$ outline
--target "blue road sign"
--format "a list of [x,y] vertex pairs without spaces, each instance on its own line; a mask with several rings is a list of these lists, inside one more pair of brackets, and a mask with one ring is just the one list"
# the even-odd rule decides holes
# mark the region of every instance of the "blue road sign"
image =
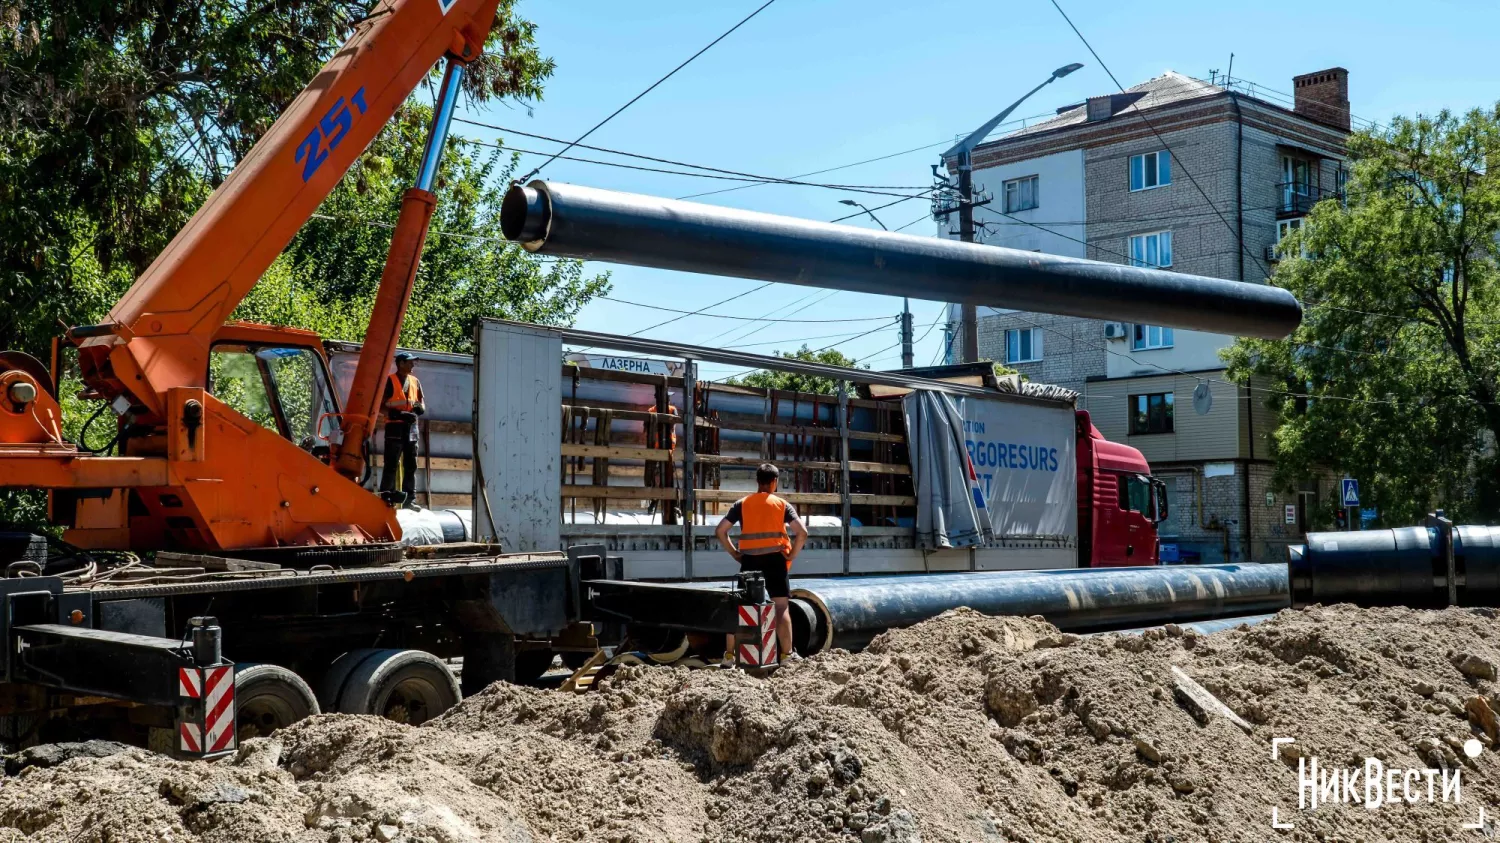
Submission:
[[1344,478],[1342,481],[1342,502],[1344,507],[1358,507],[1360,504],[1358,486],[1357,480],[1353,478]]

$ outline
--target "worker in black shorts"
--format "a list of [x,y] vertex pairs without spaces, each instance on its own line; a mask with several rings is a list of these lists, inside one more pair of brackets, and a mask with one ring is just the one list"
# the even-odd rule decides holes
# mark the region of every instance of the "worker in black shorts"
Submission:
[[[788,609],[790,568],[806,542],[808,531],[791,503],[775,495],[780,471],[773,465],[767,463],[759,466],[756,475],[758,491],[737,501],[716,527],[716,539],[739,564],[742,571],[760,572],[775,606],[777,637],[782,661],[799,659],[792,649],[792,627]],[[729,634],[726,638],[726,662],[734,659],[734,636]],[[737,523],[741,525],[738,546],[729,539],[730,528]]]

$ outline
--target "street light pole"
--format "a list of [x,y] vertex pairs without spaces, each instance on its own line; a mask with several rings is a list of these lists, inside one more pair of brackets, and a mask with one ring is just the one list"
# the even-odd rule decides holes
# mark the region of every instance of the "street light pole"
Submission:
[[[964,242],[975,242],[974,208],[989,204],[990,198],[976,199],[973,186],[971,152],[1020,105],[1048,84],[1081,68],[1082,64],[1072,63],[1056,69],[1048,78],[943,154],[941,166],[945,166],[950,159],[956,160],[958,175],[957,189],[960,239]],[[977,307],[971,303],[961,303],[962,362],[978,362]],[[945,217],[955,209],[947,208],[938,214]]]
[[[913,367],[913,327],[909,304],[909,297],[903,297],[903,310],[901,316],[902,369],[909,369]],[[857,201],[849,199],[842,199],[839,203],[849,206],[858,208],[876,222],[884,230],[889,231],[888,227],[867,207]]]

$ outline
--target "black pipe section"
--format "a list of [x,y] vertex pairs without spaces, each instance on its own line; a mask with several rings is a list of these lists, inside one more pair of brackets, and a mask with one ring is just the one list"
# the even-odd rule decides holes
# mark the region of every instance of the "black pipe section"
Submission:
[[1301,320],[1301,306],[1289,292],[1273,287],[1139,267],[851,227],[708,205],[536,180],[527,186],[514,185],[502,203],[501,224],[505,237],[536,253],[862,292],[1166,326],[1264,338],[1283,338],[1292,332]]
[[1136,627],[1275,612],[1290,605],[1287,567],[1253,564],[910,575],[794,580],[791,600],[795,647],[805,655],[833,648],[857,649],[886,629],[909,626],[964,605],[988,615],[1042,616],[1062,630],[1079,632]]
[[1287,554],[1294,605],[1353,603],[1363,606],[1405,606],[1413,608],[1438,608],[1450,605],[1448,551],[1452,547],[1455,604],[1461,606],[1500,606],[1500,527],[1478,526],[1454,526],[1435,520],[1427,526],[1359,531],[1309,533],[1305,545],[1292,545]]

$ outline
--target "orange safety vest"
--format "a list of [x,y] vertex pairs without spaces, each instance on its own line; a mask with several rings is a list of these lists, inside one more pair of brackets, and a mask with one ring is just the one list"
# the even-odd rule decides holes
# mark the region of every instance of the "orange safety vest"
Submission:
[[416,376],[408,376],[407,383],[403,386],[397,374],[393,372],[388,375],[389,383],[392,390],[392,398],[386,402],[385,407],[389,412],[410,412],[414,406],[422,401],[422,393],[420,384]]
[[774,494],[758,492],[740,500],[741,516],[741,533],[738,546],[741,553],[747,555],[761,555],[779,553],[789,556],[791,551],[791,542],[787,532],[785,519],[788,503]]

